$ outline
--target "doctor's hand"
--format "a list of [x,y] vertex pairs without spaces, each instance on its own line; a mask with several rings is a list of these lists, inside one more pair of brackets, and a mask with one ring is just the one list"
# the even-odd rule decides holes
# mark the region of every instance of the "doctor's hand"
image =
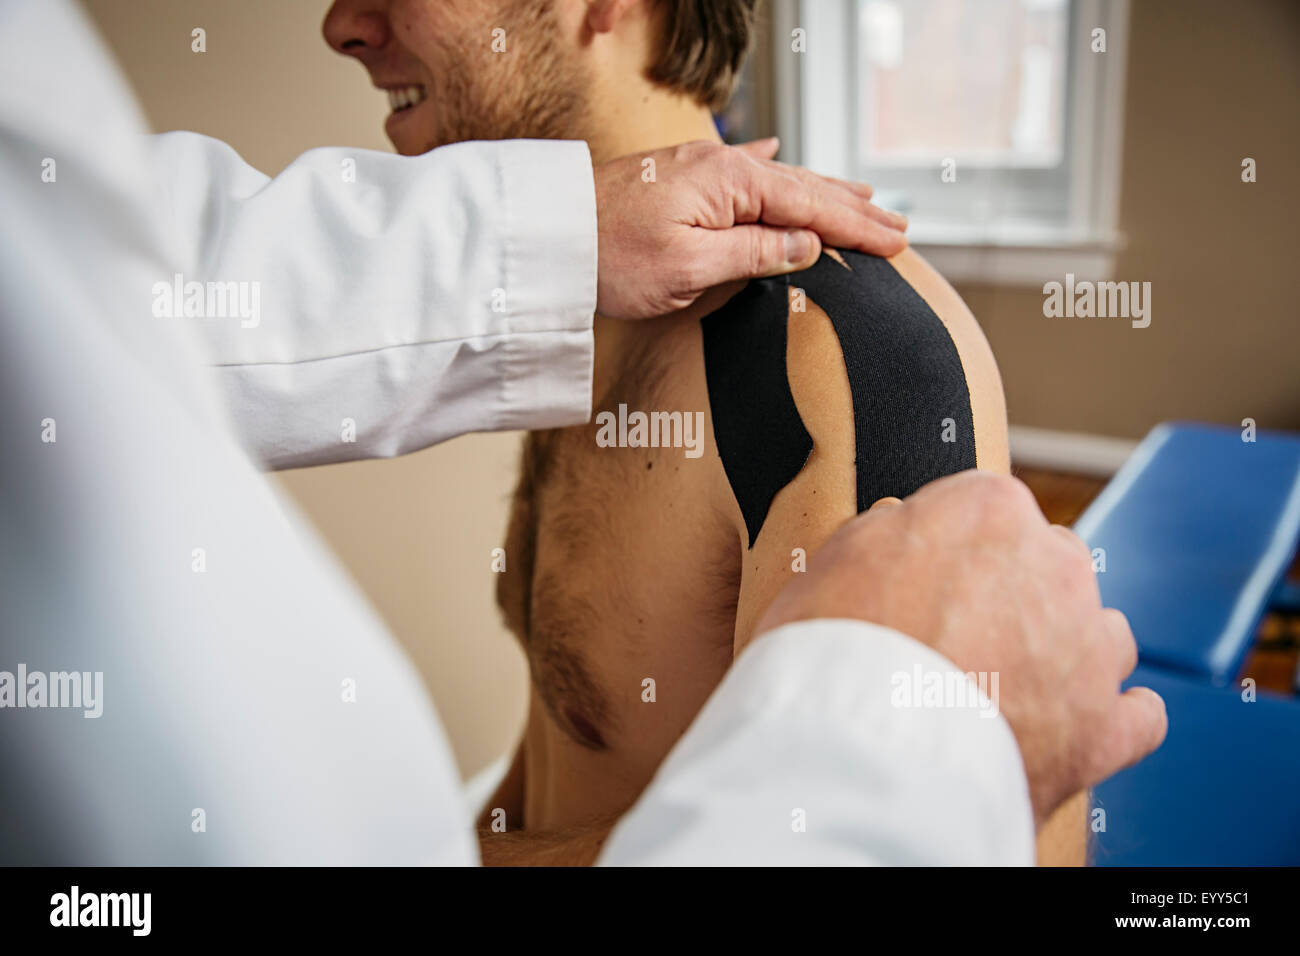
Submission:
[[623,157],[594,168],[598,230],[598,284],[596,312],[612,318],[648,318],[679,311],[691,305],[706,289],[729,281],[781,274],[811,266],[820,254],[822,243],[883,256],[895,255],[906,246],[904,218],[873,205],[869,186],[832,179],[773,161],[778,145],[775,138],[733,147],[701,141]]
[[1123,614],[1102,607],[1088,548],[1072,531],[1047,524],[1028,489],[1014,478],[970,470],[929,484],[906,500],[885,499],[846,524],[809,561],[808,568],[780,592],[755,630],[758,634],[787,623],[810,618],[854,618],[888,626],[933,648],[962,670],[1000,674],[1000,705],[1021,749],[1037,826],[1067,797],[1142,759],[1162,743],[1168,723],[1162,699],[1149,688],[1118,689],[1137,663],[1136,644]]

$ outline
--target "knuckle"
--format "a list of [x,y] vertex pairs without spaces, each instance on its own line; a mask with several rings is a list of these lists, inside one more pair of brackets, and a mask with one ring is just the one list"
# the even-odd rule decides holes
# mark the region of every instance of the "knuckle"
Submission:
[[1124,612],[1114,607],[1104,607],[1101,612],[1107,619],[1108,626],[1118,635],[1132,641],[1132,633],[1128,618]]
[[733,197],[733,206],[741,220],[748,221],[756,219],[763,205],[762,198],[762,184],[746,157],[740,156],[741,162],[732,162],[725,170],[725,185]]
[[682,143],[670,148],[669,154],[674,164],[684,166],[692,164],[706,158],[708,152],[701,148],[706,145],[698,141]]
[[792,198],[797,220],[802,223],[810,223],[814,219],[819,206],[819,196],[816,190],[806,183],[795,179],[782,184]]
[[856,555],[869,553],[879,520],[881,514],[863,511],[845,523],[833,538],[837,549],[851,555]]
[[962,478],[972,487],[987,495],[991,496],[1005,493],[1009,494],[1008,486],[1016,481],[1009,476],[984,470],[970,470],[961,473]]
[[793,185],[803,197],[803,201],[810,213],[818,210],[827,205],[827,197],[826,193],[821,185],[801,178],[796,178]]
[[765,271],[772,250],[776,240],[776,235],[772,230],[760,229],[753,229],[750,233],[750,239],[742,247],[744,256],[743,267],[747,270],[749,275],[758,275]]
[[1037,515],[1039,511],[1037,502],[1029,488],[1023,481],[1011,476],[998,475],[997,490],[1008,510],[1014,510],[1028,514]]
[[708,243],[691,243],[688,249],[683,250],[683,254],[672,256],[673,265],[670,272],[674,280],[674,289],[686,294],[696,294],[703,291],[710,285],[710,263],[725,254],[725,250],[715,247],[708,250]]
[[1113,636],[1112,643],[1121,663],[1130,670],[1136,664],[1138,657],[1138,647],[1127,616],[1121,611],[1115,608],[1103,608],[1102,613],[1106,620],[1106,625]]
[[1063,556],[1063,561],[1068,568],[1072,566],[1081,574],[1092,575],[1092,560],[1090,551],[1080,537],[1071,530],[1059,525],[1051,525],[1051,530],[1059,543],[1059,549]]
[[698,160],[715,163],[723,168],[730,169],[736,168],[745,157],[739,151],[723,145],[704,141],[696,141],[685,145],[691,150],[691,155]]
[[1061,598],[1067,605],[1082,613],[1101,610],[1099,593],[1091,567],[1091,563],[1087,561],[1073,548],[1059,547],[1054,554],[1054,570]]
[[676,264],[669,272],[670,280],[670,288],[677,294],[690,294],[700,291],[703,287],[703,266],[698,257],[691,257]]
[[1088,553],[1088,549],[1082,538],[1077,535],[1073,530],[1063,525],[1053,524],[1051,527],[1055,533],[1059,536],[1064,544],[1073,551],[1082,555]]
[[1024,483],[1010,476],[984,472],[976,472],[977,477],[968,483],[981,517],[987,521],[994,522],[1002,526],[1014,526],[1024,522],[1038,511],[1037,504],[1032,494]]

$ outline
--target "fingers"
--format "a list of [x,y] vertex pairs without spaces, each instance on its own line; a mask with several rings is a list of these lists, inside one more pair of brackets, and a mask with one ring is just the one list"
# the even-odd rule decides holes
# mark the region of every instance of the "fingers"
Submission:
[[895,506],[901,505],[902,501],[898,497],[889,496],[878,499],[871,505],[868,511],[884,511]]
[[[781,274],[788,271],[811,267],[819,257],[821,252],[821,242],[816,233],[805,230],[788,230],[781,235],[780,260],[776,259],[774,250],[770,258],[761,254],[759,261],[759,274],[765,276]],[[777,230],[765,229],[758,239],[761,248],[765,250],[768,237],[774,234]]]
[[[861,200],[870,200],[874,193],[873,188],[867,184],[820,175],[799,167],[775,162],[774,158],[779,149],[779,140],[776,136],[734,145],[734,148],[757,160],[767,162],[789,173],[798,175],[807,182],[815,181],[838,188]],[[900,215],[873,206],[882,216],[882,220],[896,228],[906,228],[906,218]]]
[[[863,198],[870,200],[874,194],[874,189],[869,184],[856,182],[812,173],[827,182],[835,184]],[[891,216],[895,216],[905,223],[905,217],[895,213],[890,213]]]
[[775,137],[768,138],[737,144],[734,148],[758,160],[771,160],[779,150],[779,139]]
[[953,512],[968,513],[986,521],[997,521],[1008,534],[1039,534],[1039,530],[1049,526],[1029,487],[1015,477],[981,470],[970,469],[937,479],[923,486],[910,496],[909,500],[936,502],[926,506],[940,511],[939,501],[945,501],[943,508]]
[[1103,608],[1101,612],[1103,617],[1103,636],[1108,654],[1116,669],[1117,680],[1122,681],[1132,674],[1138,663],[1138,649],[1127,618],[1122,612],[1114,608]]
[[1133,687],[1120,696],[1112,716],[1112,731],[1110,738],[1113,747],[1095,782],[1141,760],[1153,752],[1164,742],[1168,729],[1168,719],[1164,701],[1156,692],[1146,687]]
[[768,225],[811,229],[819,234],[824,244],[852,249],[875,255],[888,256],[896,254],[906,247],[906,240],[901,231],[875,217],[884,211],[869,213],[870,204],[847,190],[809,174],[793,173],[778,163],[748,163],[743,175],[749,180],[738,187],[733,209],[737,222],[762,222]]
[[[1108,665],[1107,676],[1121,682],[1132,674],[1138,663],[1138,648],[1126,615],[1116,608],[1102,607],[1100,611],[1101,645]],[[1048,529],[1074,554],[1093,580],[1092,553],[1087,544],[1069,528],[1053,524]]]
[[1049,529],[1067,544],[1068,548],[1079,553],[1088,563],[1091,568],[1092,558],[1091,551],[1082,539],[1070,529],[1062,525],[1052,524]]
[[697,259],[692,274],[693,284],[700,290],[729,281],[773,276],[808,268],[815,263],[821,252],[821,244],[816,233],[808,230],[790,230],[762,225],[743,225],[724,230],[709,230],[707,254]]
[[901,214],[887,210],[870,202],[873,192],[870,186],[818,174],[801,167],[791,166],[768,159],[764,164],[774,170],[796,178],[809,188],[826,190],[836,199],[893,229],[901,231],[907,228],[907,219]]

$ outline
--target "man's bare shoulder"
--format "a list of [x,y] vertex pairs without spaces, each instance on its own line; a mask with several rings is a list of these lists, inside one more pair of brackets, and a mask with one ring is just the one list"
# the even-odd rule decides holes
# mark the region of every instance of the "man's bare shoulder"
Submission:
[[714,436],[744,521],[749,545],[755,544],[774,499],[810,461],[830,459],[854,472],[858,510],[884,495],[906,496],[930,480],[970,467],[1006,469],[1005,411],[996,367],[978,324],[952,288],[913,251],[888,260],[851,252],[827,252],[813,268],[782,278],[756,281],[703,321],[703,351]]
[[[746,583],[737,623],[740,634],[762,610],[773,592],[844,521],[882,496],[907,496],[926,482],[969,467],[1006,470],[1005,412],[996,367],[977,323],[956,292],[917,254],[909,250],[891,260],[851,253],[828,252],[814,267],[731,300],[730,309],[704,319],[703,347],[714,433],[733,498],[738,531],[746,545]],[[777,352],[751,324],[755,320],[781,338]]]
[[[977,320],[951,285],[918,253],[909,248],[889,259],[848,252],[831,251],[813,269],[791,276],[791,332],[790,375],[811,378],[821,375],[831,377],[841,362],[847,370],[856,411],[870,414],[872,421],[857,421],[859,431],[874,430],[874,438],[857,443],[859,452],[882,449],[889,435],[897,435],[903,451],[932,470],[950,471],[960,465],[1007,471],[1005,402],[995,360]],[[799,335],[809,335],[809,324],[796,321],[809,304],[829,316],[836,338],[812,332],[813,347],[799,341]],[[923,453],[936,436],[942,442],[937,457]],[[837,427],[851,427],[841,419]]]
[[943,323],[961,359],[969,393],[975,431],[977,462],[978,468],[1003,472],[1009,471],[1009,455],[1006,426],[1006,408],[1002,382],[995,358],[979,322],[951,284],[918,253],[909,247],[888,261],[902,279],[910,285]]

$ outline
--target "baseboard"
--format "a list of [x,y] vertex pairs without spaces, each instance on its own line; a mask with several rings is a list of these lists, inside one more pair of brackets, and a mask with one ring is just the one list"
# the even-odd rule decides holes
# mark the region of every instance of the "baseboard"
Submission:
[[1008,428],[1012,466],[1021,466],[1102,477],[1111,477],[1138,446],[1138,441],[1098,435],[1013,425]]

